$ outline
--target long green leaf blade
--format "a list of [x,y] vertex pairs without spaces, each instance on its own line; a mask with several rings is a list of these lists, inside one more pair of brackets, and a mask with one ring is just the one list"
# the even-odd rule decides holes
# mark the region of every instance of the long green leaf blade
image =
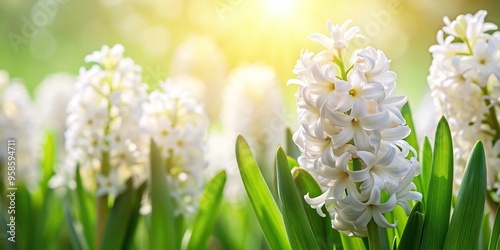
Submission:
[[[409,103],[408,102],[402,107],[401,112],[406,121],[407,126],[410,128],[411,132],[405,139],[416,151],[417,152],[419,152],[419,146],[417,138],[411,111]],[[410,156],[414,155],[410,151]]]
[[421,173],[419,177],[421,186],[417,186],[417,190],[421,192],[423,196],[423,197],[427,197],[428,190],[431,173],[432,161],[432,147],[429,140],[427,136],[424,139],[422,147],[420,153],[420,161],[422,169]]
[[276,160],[277,168],[278,193],[281,203],[281,209],[284,219],[285,225],[292,249],[318,249],[319,247],[316,242],[315,237],[312,230],[303,208],[302,202],[293,181],[288,164],[288,159],[282,147],[278,148]]
[[199,205],[199,210],[195,220],[190,240],[189,241],[187,249],[197,250],[200,249],[205,249],[210,235],[215,227],[220,208],[221,201],[223,197],[224,186],[226,181],[226,171],[221,171],[208,183],[200,200]]
[[424,217],[422,213],[422,203],[418,202],[413,208],[400,241],[398,248],[406,250],[416,250],[420,249],[420,245],[423,225],[424,223]]
[[244,138],[239,134],[236,141],[236,156],[241,177],[245,187],[248,196],[267,242],[271,249],[291,249],[290,243],[289,243],[283,219],[271,193],[263,177],[248,145]]
[[94,231],[95,225],[93,222],[94,220],[91,215],[89,209],[88,204],[88,200],[86,197],[86,192],[83,186],[83,183],[81,177],[79,164],[77,164],[76,169],[76,173],[75,177],[76,181],[76,190],[79,207],[80,216],[82,221],[83,231],[86,241],[89,246],[94,246],[95,239],[94,235]]
[[[134,216],[139,213],[139,206],[143,192],[145,187],[145,182],[136,190],[133,186],[131,178],[127,183],[127,189],[117,197],[106,221],[101,249],[123,249],[127,247],[124,242],[128,241],[126,237],[129,230],[133,230],[135,227],[134,223],[130,223]],[[138,209],[135,212],[134,209]]]
[[446,234],[448,230],[450,215],[452,193],[453,175],[453,148],[450,129],[448,123],[443,116],[437,125],[434,148],[435,150],[432,162],[432,169],[427,197],[425,200],[424,226],[423,231],[421,249],[442,249],[446,238]]
[[479,141],[475,145],[470,156],[458,195],[457,202],[451,220],[444,247],[444,249],[477,249],[478,245],[484,209],[486,194],[486,163],[483,144]]
[[71,244],[72,244],[73,249],[80,250],[85,250],[89,249],[87,245],[86,241],[82,235],[80,234],[76,228],[76,222],[71,214],[68,204],[64,204],[64,212],[65,220],[67,223],[68,232]]
[[[325,218],[319,216],[315,209],[313,209],[303,200],[301,201],[318,244],[321,249],[333,249],[334,246],[336,250],[342,250],[343,248],[339,232],[331,227],[331,219],[329,213],[328,214],[324,208]],[[322,190],[312,176],[307,171],[302,168],[293,168],[292,175],[296,187],[300,197],[304,197],[307,193],[311,197],[316,197],[322,194]]]
[[151,175],[150,179],[151,183],[151,204],[152,208],[151,215],[151,224],[150,245],[151,249],[178,249],[177,244],[175,219],[174,214],[174,210],[166,178],[166,174],[164,171],[164,166],[160,152],[155,143],[151,141],[150,161],[151,167],[150,173]]

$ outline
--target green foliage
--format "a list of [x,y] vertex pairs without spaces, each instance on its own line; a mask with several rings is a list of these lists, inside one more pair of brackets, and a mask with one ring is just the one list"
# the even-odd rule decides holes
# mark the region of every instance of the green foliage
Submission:
[[473,149],[469,159],[453,213],[445,242],[444,249],[477,249],[478,245],[484,209],[486,194],[486,163],[484,149],[482,142],[477,142]]
[[236,156],[241,177],[254,211],[260,224],[265,237],[271,249],[291,249],[290,243],[289,243],[283,219],[270,191],[266,184],[258,165],[253,156],[248,144],[242,136],[238,135],[236,142]]
[[221,171],[207,184],[199,203],[199,208],[193,227],[191,237],[187,249],[205,249],[210,235],[215,226],[223,196],[224,187],[226,180],[226,171]]
[[285,153],[282,148],[279,148],[277,152],[276,162],[277,166],[277,175],[278,193],[281,204],[281,210],[292,249],[319,249],[316,240],[302,205],[303,198],[299,196],[292,178]]
[[127,189],[117,197],[111,210],[106,222],[105,227],[103,241],[100,249],[127,249],[132,245],[126,242],[132,238],[137,224],[141,199],[146,186],[146,182],[142,183],[138,188],[134,188],[131,178],[127,182]]
[[432,169],[428,191],[428,195],[425,199],[425,212],[422,238],[421,249],[442,249],[446,238],[446,234],[448,230],[451,205],[453,181],[453,149],[450,129],[448,123],[443,116],[438,124],[436,132],[434,148],[434,156],[432,162]]
[[403,234],[400,242],[398,246],[399,249],[418,250],[420,249],[420,245],[423,226],[424,222],[424,218],[422,208],[422,203],[418,202],[414,207],[411,212]]
[[[306,215],[314,233],[318,246],[322,249],[331,249],[334,247],[338,250],[343,249],[342,243],[339,232],[331,227],[331,219],[329,213],[327,213],[325,208],[323,211],[326,217],[320,217],[317,212],[308,205],[305,200],[301,199]],[[312,176],[305,170],[301,168],[294,168],[292,172],[293,179],[300,197],[304,197],[308,193],[310,197],[316,197],[322,194],[321,188],[319,186]]]
[[489,245],[488,249],[491,250],[495,250],[500,249],[500,207],[498,207],[496,213],[493,228],[491,233]]
[[290,128],[288,126],[286,129],[286,154],[294,159],[299,159],[297,158],[301,155],[301,151],[300,150],[293,140],[293,134]]
[[174,209],[173,203],[171,199],[170,193],[164,169],[166,169],[162,158],[158,148],[153,141],[151,141],[150,162],[150,171],[151,175],[150,182],[151,207],[152,205],[151,217],[150,245],[151,249],[179,249],[177,242],[177,234],[175,222]]

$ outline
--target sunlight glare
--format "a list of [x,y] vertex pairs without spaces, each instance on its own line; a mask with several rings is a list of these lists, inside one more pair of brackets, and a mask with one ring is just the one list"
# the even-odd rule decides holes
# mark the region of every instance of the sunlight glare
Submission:
[[272,13],[283,15],[284,15],[290,12],[293,6],[294,2],[294,0],[267,0],[267,5],[269,9]]

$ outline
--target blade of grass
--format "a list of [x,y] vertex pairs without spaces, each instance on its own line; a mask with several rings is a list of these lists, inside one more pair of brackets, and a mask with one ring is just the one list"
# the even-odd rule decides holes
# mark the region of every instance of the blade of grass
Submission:
[[302,205],[302,197],[300,197],[294,184],[288,163],[287,157],[283,149],[279,146],[277,153],[276,161],[277,167],[278,193],[281,203],[281,209],[285,225],[292,249],[317,249],[319,248],[312,230]]
[[268,244],[271,249],[291,249],[290,243],[289,243],[283,219],[271,193],[263,177],[248,145],[244,138],[239,134],[236,141],[236,156],[241,177],[245,187],[246,191],[265,237]]
[[425,204],[424,223],[422,238],[421,249],[442,249],[446,238],[446,234],[448,230],[450,215],[452,193],[453,175],[453,149],[450,129],[448,123],[443,116],[438,124],[436,131],[433,160],[432,161],[432,167],[428,193]]
[[475,145],[469,158],[463,180],[459,191],[457,200],[451,220],[446,239],[444,249],[477,249],[478,246],[482,220],[484,212],[484,208],[486,195],[486,163],[483,144],[480,140]]
[[210,235],[215,227],[218,216],[223,195],[224,186],[226,181],[226,175],[225,171],[221,171],[208,183],[200,200],[199,205],[199,211],[194,222],[192,233],[187,248],[188,250],[205,249]]

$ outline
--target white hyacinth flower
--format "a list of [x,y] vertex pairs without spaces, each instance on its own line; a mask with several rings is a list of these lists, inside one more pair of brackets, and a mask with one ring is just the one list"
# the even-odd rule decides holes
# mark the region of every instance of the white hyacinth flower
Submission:
[[455,162],[455,192],[457,192],[464,174],[467,160],[474,145],[477,140],[483,141],[487,157],[488,175],[488,189],[496,191],[500,196],[500,171],[498,167],[500,148],[500,128],[498,124],[500,117],[498,108],[500,69],[500,49],[498,41],[499,31],[492,34],[488,33],[498,27],[491,23],[485,22],[486,11],[482,10],[474,14],[459,15],[453,22],[447,17],[443,18],[446,25],[437,35],[438,43],[430,47],[433,58],[429,76],[427,78],[438,114],[446,116],[449,122],[453,138]]
[[37,87],[35,91],[35,101],[36,107],[39,117],[41,127],[46,131],[51,131],[57,136],[58,154],[58,159],[64,159],[66,154],[64,147],[64,133],[66,130],[66,124],[67,114],[66,109],[71,99],[76,93],[75,83],[76,81],[76,77],[72,75],[64,73],[58,73],[56,74],[50,75],[43,80]]
[[94,52],[86,57],[85,61],[94,65],[89,69],[81,68],[76,85],[77,93],[71,100],[67,109],[68,115],[66,122],[67,129],[65,133],[67,155],[67,162],[57,171],[63,178],[58,175],[52,181],[52,185],[71,183],[71,180],[63,180],[74,175],[74,165],[78,163],[82,171],[89,176],[96,176],[95,180],[88,181],[96,190],[96,195],[119,195],[124,189],[124,182],[131,177],[145,177],[144,162],[146,156],[144,151],[147,147],[147,142],[137,131],[142,111],[141,106],[146,97],[146,89],[141,80],[141,69],[132,59],[123,57],[124,49],[120,44],[112,47],[103,46],[101,50]]
[[[24,84],[14,79],[10,79],[8,73],[4,71],[0,71],[0,168],[2,172],[2,182],[6,183],[7,179],[7,164],[9,155],[15,157],[15,174],[16,182],[25,184],[31,188],[36,187],[40,176],[39,165],[39,151],[41,151],[39,133],[37,129],[37,117],[34,108]],[[13,147],[14,149],[8,150],[8,147]],[[13,156],[8,153],[14,152]],[[15,141],[14,143],[7,143]]]
[[[305,199],[320,215],[325,216],[321,210],[324,206],[330,214],[333,227],[349,235],[366,236],[368,222],[372,220],[382,227],[395,227],[398,221],[390,222],[383,216],[400,204],[408,214],[408,200],[421,200],[421,195],[411,181],[420,171],[420,165],[416,159],[416,151],[403,140],[410,132],[400,110],[406,102],[406,97],[393,96],[396,84],[396,74],[389,70],[390,62],[382,51],[369,47],[353,52],[347,49],[351,40],[359,36],[357,27],[347,29],[349,21],[340,27],[328,21],[328,27],[331,38],[314,33],[311,38],[329,49],[316,54],[304,50],[293,72],[299,75],[296,79],[290,79],[289,84],[299,85],[296,95],[300,127],[294,135],[294,140],[303,153],[298,162],[314,176],[324,191],[323,195],[313,198],[306,194]],[[410,150],[414,156],[407,160]]]
[[284,123],[282,120],[283,107],[281,105],[281,95],[276,74],[273,68],[263,65],[255,64],[240,67],[231,72],[228,78],[229,84],[224,91],[223,105],[221,111],[221,116],[222,125],[229,137],[233,137],[230,141],[234,141],[234,136],[239,133],[248,139],[250,146],[258,152],[259,157],[265,157],[258,160],[263,160],[270,156],[269,150],[273,151],[282,140],[284,128]]
[[166,82],[160,83],[160,88],[152,92],[143,106],[144,112],[141,122],[141,127],[153,140],[161,151],[163,158],[166,159],[166,177],[170,186],[171,194],[177,204],[178,209],[177,214],[191,215],[196,210],[197,202],[202,191],[203,183],[203,173],[207,165],[205,158],[206,135],[208,126],[208,118],[202,106],[179,84],[172,84],[171,80],[167,78]]

